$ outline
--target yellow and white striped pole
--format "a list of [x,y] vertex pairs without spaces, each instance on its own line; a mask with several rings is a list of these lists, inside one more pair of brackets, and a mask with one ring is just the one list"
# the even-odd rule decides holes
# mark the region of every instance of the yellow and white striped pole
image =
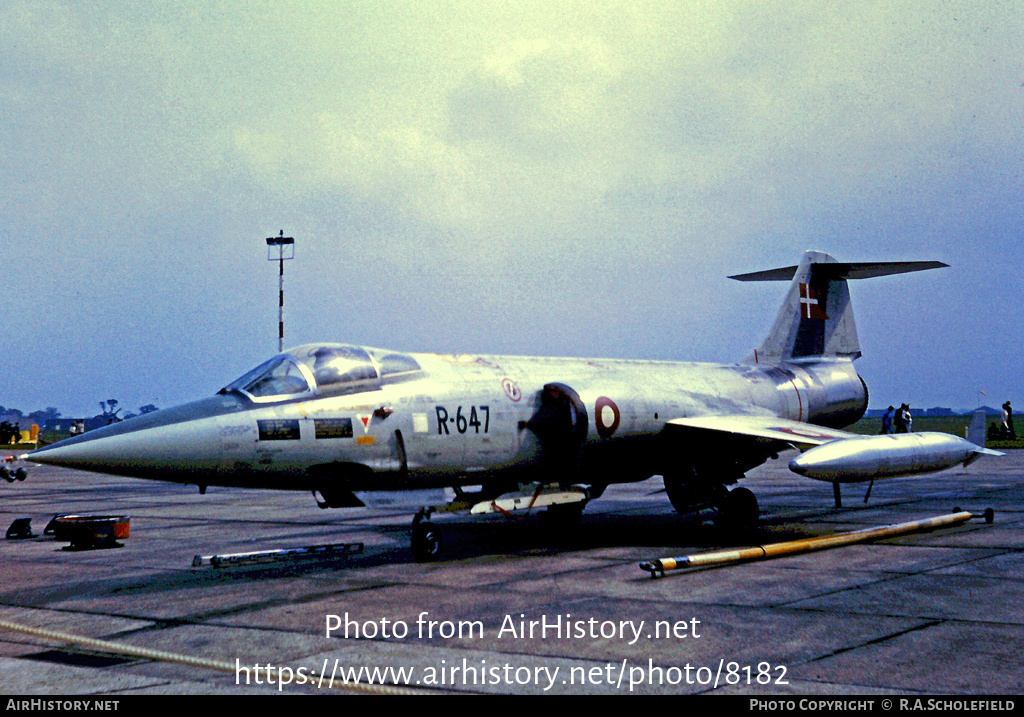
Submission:
[[641,569],[648,571],[652,577],[664,576],[665,571],[686,568],[742,562],[827,549],[863,542],[964,523],[973,517],[972,513],[964,511],[922,520],[815,538],[809,538],[742,549],[721,551],[678,557],[661,558],[640,563]]

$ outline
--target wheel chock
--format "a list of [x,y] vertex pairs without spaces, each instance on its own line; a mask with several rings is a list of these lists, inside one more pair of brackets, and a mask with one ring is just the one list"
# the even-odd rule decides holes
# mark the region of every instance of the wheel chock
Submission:
[[31,517],[21,517],[14,520],[6,532],[6,539],[12,540],[15,539],[27,539],[37,537],[32,533],[31,526]]

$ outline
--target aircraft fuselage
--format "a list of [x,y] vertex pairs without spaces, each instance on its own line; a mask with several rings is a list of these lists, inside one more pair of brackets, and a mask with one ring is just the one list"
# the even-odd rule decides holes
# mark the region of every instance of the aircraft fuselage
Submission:
[[[678,417],[749,413],[837,427],[856,421],[866,409],[866,389],[849,360],[836,359],[798,364],[717,364],[497,356],[409,354],[420,370],[337,394],[255,401],[243,391],[224,391],[211,398],[102,428],[45,450],[66,465],[116,474],[186,483],[323,491],[365,491],[478,485],[497,480],[536,481],[538,471],[581,476],[573,479],[603,485],[641,480],[670,468],[665,461],[679,461],[678,435],[666,436],[666,420]],[[544,387],[557,386],[567,413],[543,424]],[[683,449],[697,455],[711,448],[698,441]],[[665,441],[673,442],[673,451],[664,451]],[[68,444],[67,456],[59,456],[63,444]]]

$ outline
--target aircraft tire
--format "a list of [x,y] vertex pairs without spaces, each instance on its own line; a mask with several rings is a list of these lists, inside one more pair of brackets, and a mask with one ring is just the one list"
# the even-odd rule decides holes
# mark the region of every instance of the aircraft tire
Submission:
[[664,486],[670,502],[677,513],[684,515],[694,513],[720,504],[726,497],[726,489],[720,485],[706,485],[699,481],[696,471],[692,468],[682,474],[668,475],[664,476]]
[[417,562],[429,562],[437,559],[441,550],[441,532],[434,524],[426,520],[414,524],[412,531],[411,545],[413,554]]
[[697,491],[688,483],[684,480],[678,477],[664,476],[664,483],[665,490],[671,504],[677,513],[682,514],[692,513],[697,509],[698,503],[698,498]]
[[723,526],[731,529],[752,530],[757,527],[759,520],[759,506],[755,494],[747,488],[739,487],[728,492],[719,508],[720,520]]

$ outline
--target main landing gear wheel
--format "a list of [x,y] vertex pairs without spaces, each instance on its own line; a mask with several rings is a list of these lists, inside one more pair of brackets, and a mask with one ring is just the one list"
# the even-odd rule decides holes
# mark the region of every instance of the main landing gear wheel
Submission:
[[429,514],[422,511],[416,515],[413,521],[411,541],[411,546],[414,557],[417,562],[428,562],[437,559],[441,550],[441,532],[429,519]]
[[[711,507],[718,501],[714,490],[707,487],[698,485],[695,481],[687,480],[679,476],[664,476],[664,486],[669,500],[676,512],[683,515],[697,512],[702,509]],[[725,491],[719,486],[719,490]]]
[[757,527],[759,520],[759,506],[755,494],[748,489],[740,487],[728,492],[718,507],[718,521],[721,526],[730,529],[752,530]]
[[700,511],[719,507],[727,500],[728,492],[723,485],[697,481],[695,472],[690,471],[680,475],[664,475],[664,485],[669,500],[676,512],[683,515],[696,513]]

